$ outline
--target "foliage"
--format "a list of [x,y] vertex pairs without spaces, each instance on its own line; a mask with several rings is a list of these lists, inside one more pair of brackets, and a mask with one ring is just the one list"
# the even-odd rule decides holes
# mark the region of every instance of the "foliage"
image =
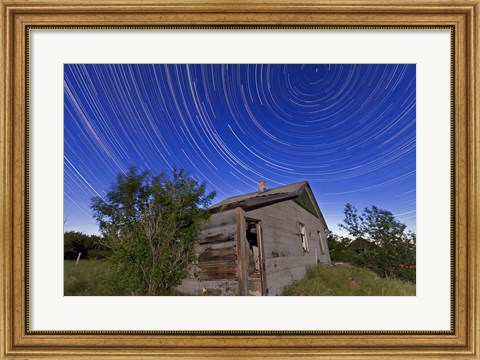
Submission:
[[361,216],[352,204],[346,204],[344,212],[345,216],[344,223],[338,226],[348,231],[349,235],[359,242],[370,246],[365,246],[361,249],[354,246],[351,238],[346,238],[333,235],[329,236],[329,245],[335,251],[331,255],[333,261],[347,261],[359,266],[371,269],[382,277],[395,278],[416,282],[416,273],[415,269],[416,259],[416,235],[412,232],[406,232],[406,225],[396,220],[392,213],[374,206],[365,209]]
[[387,242],[399,241],[405,239],[405,233],[406,225],[396,220],[392,213],[374,206],[370,208],[365,208],[363,214],[359,215],[355,207],[347,202],[344,211],[345,216],[344,221],[345,224],[339,224],[340,228],[347,230],[349,234],[356,238],[359,237],[372,241],[378,245],[381,245]]
[[370,270],[355,267],[349,268],[340,268],[318,265],[307,269],[307,274],[303,279],[295,282],[284,289],[281,295],[290,296],[415,296],[416,290],[414,284],[396,279],[388,279],[382,278]]
[[105,260],[87,260],[82,258],[77,264],[72,260],[64,260],[64,296],[101,296],[112,295],[107,286],[107,280],[110,269],[109,263]]
[[188,264],[195,259],[194,244],[199,234],[201,224],[208,219],[209,215],[207,208],[215,195],[213,192],[206,194],[206,185],[193,179],[183,170],[173,170],[171,176],[163,174],[156,176],[147,171],[139,173],[136,168],[132,168],[125,174],[119,175],[116,182],[104,198],[96,197],[92,198],[92,208],[102,234],[104,244],[111,249],[111,268],[110,285],[113,292],[125,295],[164,295],[169,293],[173,287],[179,284],[186,275]]
[[327,236],[327,242],[331,260],[335,262],[351,262],[353,254],[353,250],[349,246],[351,240],[347,238],[343,237],[337,235],[330,231]]
[[64,232],[64,259],[68,259],[72,260],[77,259],[79,253],[81,253],[81,259],[96,259],[105,258],[107,254],[108,250],[106,247],[101,244],[101,237],[94,235],[87,235],[83,233],[75,231]]

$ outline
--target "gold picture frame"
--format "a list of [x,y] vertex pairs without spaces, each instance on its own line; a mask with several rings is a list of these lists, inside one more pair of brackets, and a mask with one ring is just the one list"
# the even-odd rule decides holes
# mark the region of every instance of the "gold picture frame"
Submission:
[[[61,358],[92,358],[115,359],[126,357],[134,359],[180,357],[227,357],[262,358],[266,357],[325,358],[449,358],[480,359],[478,248],[480,217],[477,208],[480,202],[479,161],[480,154],[479,79],[479,0],[467,1],[414,0],[409,1],[369,0],[316,0],[251,2],[247,1],[160,1],[108,0],[98,1],[76,0],[0,0],[1,14],[2,53],[0,60],[3,81],[0,92],[1,136],[1,171],[0,192],[1,214],[0,359]],[[159,26],[180,28],[199,27],[207,28],[274,27],[315,27],[380,29],[393,28],[420,29],[428,28],[449,29],[452,35],[452,122],[454,129],[452,139],[452,170],[455,179],[452,183],[452,285],[452,318],[450,331],[177,331],[33,331],[29,329],[28,239],[29,206],[28,202],[29,106],[28,47],[29,29],[48,28],[78,29],[83,28],[154,28]]]

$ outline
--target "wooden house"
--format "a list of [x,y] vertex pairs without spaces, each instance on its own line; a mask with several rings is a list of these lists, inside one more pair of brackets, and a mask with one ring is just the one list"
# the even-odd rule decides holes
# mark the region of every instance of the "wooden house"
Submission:
[[370,241],[361,237],[357,237],[357,238],[348,244],[348,247],[352,249],[355,253],[359,254],[364,253],[378,246],[372,241]]
[[330,259],[326,236],[327,225],[307,181],[300,182],[267,190],[265,181],[259,181],[258,192],[228,198],[210,208],[212,218],[204,225],[196,249],[199,259],[190,269],[190,274],[177,289],[188,294],[223,295],[278,295],[285,286],[304,276],[307,267],[320,263],[330,263]]

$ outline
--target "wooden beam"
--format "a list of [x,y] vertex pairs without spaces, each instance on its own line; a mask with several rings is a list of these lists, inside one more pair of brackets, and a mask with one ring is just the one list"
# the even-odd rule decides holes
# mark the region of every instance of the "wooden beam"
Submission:
[[216,243],[230,241],[234,239],[234,235],[232,234],[217,234],[215,235],[207,236],[199,240],[199,244],[203,244]]
[[264,295],[268,295],[267,292],[267,287],[265,270],[265,261],[263,245],[263,238],[261,222],[257,222],[256,226],[257,234],[257,241],[259,252],[259,261],[261,280],[261,294]]
[[233,247],[227,247],[229,248],[225,248],[217,249],[207,250],[201,253],[200,254],[198,259],[199,263],[214,261],[222,261],[220,260],[230,261],[234,263],[237,258]]
[[248,295],[248,262],[247,264],[248,258],[246,251],[246,233],[245,216],[245,212],[242,208],[238,207],[236,209],[237,242],[237,269],[238,283],[239,291],[240,295],[244,296]]

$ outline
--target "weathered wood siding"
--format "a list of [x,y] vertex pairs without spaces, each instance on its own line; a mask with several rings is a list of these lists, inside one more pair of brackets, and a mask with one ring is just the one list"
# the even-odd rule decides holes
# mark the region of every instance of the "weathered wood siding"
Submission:
[[[246,212],[241,211],[241,216],[246,218],[260,221],[262,230],[262,255],[266,295],[279,295],[285,286],[304,276],[307,267],[319,263],[330,263],[330,259],[324,227],[319,219],[292,200],[283,202]],[[177,289],[183,292],[193,295],[240,295],[238,257],[239,248],[237,212],[235,209],[214,214],[204,226],[196,248],[198,259],[190,269],[190,274]],[[300,234],[300,223],[305,225],[308,247],[308,251],[304,251]],[[246,230],[243,226],[242,234]],[[246,223],[244,218],[241,222]]]
[[188,276],[177,289],[182,292],[193,295],[236,295],[238,291],[237,270],[237,241],[236,237],[237,231],[236,225],[235,210],[231,210],[211,215],[211,219],[204,225],[197,244],[195,248],[198,258],[196,262],[190,267]]
[[[318,262],[325,263],[331,263],[325,233],[325,229],[320,220],[293,201],[290,200],[247,212],[245,217],[261,220],[263,247],[263,254],[267,295],[278,295],[284,287],[295,280],[303,277],[308,266],[314,265]],[[300,223],[305,225],[308,244],[308,252],[304,251],[300,234]],[[320,245],[322,240],[323,252]]]

